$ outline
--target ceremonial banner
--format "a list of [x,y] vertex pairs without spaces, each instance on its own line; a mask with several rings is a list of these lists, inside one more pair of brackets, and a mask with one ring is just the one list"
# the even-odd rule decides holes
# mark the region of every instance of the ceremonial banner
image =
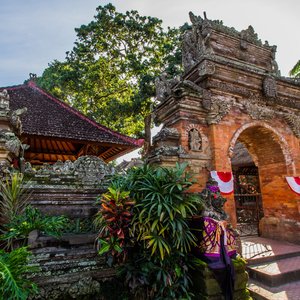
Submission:
[[288,184],[292,191],[299,195],[300,195],[300,177],[286,177],[286,179],[288,183]]
[[217,181],[220,191],[223,194],[230,194],[232,193],[234,189],[233,178],[232,172],[225,172],[211,171],[211,177],[216,181]]

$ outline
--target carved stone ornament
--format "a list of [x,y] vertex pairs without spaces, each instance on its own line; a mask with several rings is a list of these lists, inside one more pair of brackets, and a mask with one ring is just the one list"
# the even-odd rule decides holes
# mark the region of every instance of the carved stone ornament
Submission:
[[191,69],[199,60],[199,53],[197,47],[197,38],[195,32],[192,30],[188,30],[184,33],[183,37],[182,48],[182,63],[185,71],[187,71]]
[[259,105],[255,103],[253,103],[245,102],[244,105],[246,111],[252,119],[257,120],[268,120],[274,118],[276,114],[274,110],[270,109],[265,106]]
[[97,157],[93,156],[83,156],[78,158],[78,160],[74,162],[75,175],[76,175],[81,179],[84,184],[93,184],[99,182],[103,177],[109,173],[108,167],[104,161]]
[[251,25],[246,29],[241,31],[240,35],[241,37],[241,41],[246,41],[252,43],[253,43],[257,42],[258,38],[257,34],[255,33],[254,29]]
[[5,145],[5,149],[13,154],[17,157],[21,156],[20,155],[20,152],[22,148],[22,144],[19,138],[13,132],[5,130],[1,130],[0,133],[0,139],[4,140],[5,142],[4,147]]
[[165,72],[155,79],[156,95],[156,99],[159,101],[164,101],[170,94],[171,96],[171,90],[172,86],[179,82],[178,78],[170,79],[172,80],[167,79],[167,75]]
[[277,97],[277,90],[276,81],[273,77],[269,76],[266,76],[263,81],[263,93],[267,98],[271,98],[273,99]]
[[[230,110],[232,106],[232,103],[223,101],[219,101],[216,99],[212,99],[210,103],[210,108],[206,118],[207,123],[210,124],[218,124],[222,119]],[[208,108],[208,103],[206,103],[206,104]]]
[[21,118],[20,120],[21,115],[27,112],[27,108],[25,106],[24,108],[18,109],[10,113],[10,121],[14,128],[15,131],[19,136],[22,132],[22,127]]
[[206,60],[202,62],[198,67],[198,72],[200,76],[211,75],[213,75],[215,72],[215,64],[210,61],[208,61]]
[[153,142],[158,141],[163,141],[169,139],[179,139],[179,133],[177,129],[175,128],[171,128],[165,127],[161,129],[158,134],[156,134],[153,138]]
[[9,95],[7,91],[8,90],[4,90],[1,92],[0,90],[0,116],[6,116],[9,110]]
[[296,137],[300,138],[300,116],[298,116],[292,113],[285,113],[283,116],[285,120],[286,120]]
[[150,153],[155,156],[158,155],[171,156],[175,156],[186,153],[185,152],[184,149],[180,146],[161,146],[161,147],[154,149],[153,153]]
[[196,128],[192,128],[188,133],[189,141],[189,149],[193,151],[200,151],[202,148],[202,140],[201,136],[199,132]]

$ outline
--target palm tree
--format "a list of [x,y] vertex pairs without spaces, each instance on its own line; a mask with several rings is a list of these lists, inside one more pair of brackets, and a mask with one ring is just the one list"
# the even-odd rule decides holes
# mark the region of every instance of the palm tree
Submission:
[[299,60],[292,69],[289,73],[290,76],[293,77],[300,77],[300,60]]

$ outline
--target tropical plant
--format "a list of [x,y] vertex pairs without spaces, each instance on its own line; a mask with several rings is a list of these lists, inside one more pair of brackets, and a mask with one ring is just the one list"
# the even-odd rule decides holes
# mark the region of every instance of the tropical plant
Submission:
[[4,233],[0,237],[1,240],[5,240],[10,248],[13,246],[13,241],[19,239],[26,241],[30,232],[34,230],[38,230],[43,233],[47,235],[56,237],[60,237],[62,233],[68,222],[68,218],[61,216],[47,216],[42,214],[39,210],[29,205],[25,209],[25,211],[20,215],[16,216],[12,219],[10,223],[4,225]]
[[127,256],[127,250],[125,246],[128,244],[129,230],[130,223],[132,219],[132,209],[134,202],[129,196],[129,192],[125,191],[121,191],[118,189],[114,189],[110,186],[107,193],[103,194],[100,201],[101,204],[100,209],[96,216],[94,223],[99,230],[98,236],[99,250],[99,255],[109,252],[110,256],[108,260],[109,264],[113,262],[124,262]]
[[142,289],[148,292],[146,297],[158,299],[190,299],[192,295],[190,291],[191,281],[189,277],[190,259],[189,252],[196,240],[189,228],[188,219],[198,212],[198,208],[203,205],[198,197],[186,192],[194,182],[186,170],[186,165],[176,165],[175,168],[154,167],[146,166],[130,170],[126,177],[118,177],[113,181],[112,186],[120,190],[130,191],[130,197],[136,201],[133,211],[133,215],[127,239],[134,243],[129,254],[129,258],[123,266],[121,271],[132,293],[139,293]]
[[37,286],[25,277],[29,271],[30,272],[36,271],[36,268],[28,265],[30,252],[25,248],[27,247],[22,247],[7,253],[3,250],[0,249],[0,300],[23,300],[27,299],[29,295],[37,292]]
[[22,173],[15,172],[8,175],[6,179],[0,182],[0,219],[2,224],[11,223],[14,218],[19,215],[23,213],[27,205],[30,194],[24,185],[23,178],[24,177]]
[[295,77],[300,77],[300,60],[299,60],[292,69],[289,73],[290,76]]

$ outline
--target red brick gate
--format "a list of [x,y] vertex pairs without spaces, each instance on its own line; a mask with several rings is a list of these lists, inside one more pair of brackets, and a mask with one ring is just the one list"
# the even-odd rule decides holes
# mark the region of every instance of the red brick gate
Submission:
[[[240,142],[247,150],[253,163],[258,169],[264,217],[259,222],[260,231],[263,236],[300,242],[299,196],[289,189],[285,176],[300,176],[300,82],[295,79],[281,77],[275,60],[276,47],[260,41],[251,26],[247,29],[240,32],[224,26],[221,22],[195,17],[191,13],[192,29],[186,32],[183,39],[183,60],[184,72],[180,80],[174,79],[168,80],[162,75],[157,81],[157,98],[160,102],[154,112],[157,121],[163,123],[163,129],[153,140],[152,151],[148,158],[151,163],[173,165],[177,162],[189,162],[190,169],[198,179],[198,184],[194,186],[194,190],[202,189],[211,170],[230,171],[234,168],[232,164],[235,146]],[[233,224],[236,224],[236,210],[234,196],[230,195],[225,206]]]

